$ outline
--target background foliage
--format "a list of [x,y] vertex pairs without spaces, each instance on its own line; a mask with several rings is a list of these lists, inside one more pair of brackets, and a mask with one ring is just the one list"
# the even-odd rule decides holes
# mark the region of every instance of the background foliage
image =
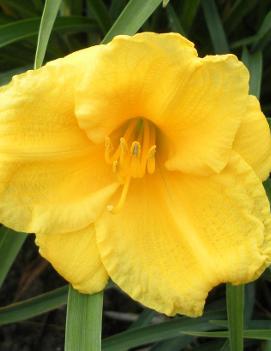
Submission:
[[[195,43],[200,55],[232,52],[245,62],[251,73],[250,88],[251,93],[259,97],[266,116],[271,115],[271,0],[179,0],[163,1],[164,8],[161,0],[57,0],[46,3],[49,7],[43,18],[35,64],[40,67],[45,52],[45,61],[51,60],[102,41],[106,42],[119,33],[132,34],[138,30],[162,32],[173,31],[183,34]],[[104,314],[104,337],[102,347],[103,351],[127,351],[131,349],[158,351],[204,350],[239,351],[243,349],[243,335],[245,339],[245,350],[271,351],[271,308],[270,289],[271,273],[268,269],[257,282],[247,285],[243,295],[243,287],[237,288],[227,287],[228,319],[227,314],[225,286],[220,286],[210,294],[204,316],[197,319],[178,317],[170,319],[149,310],[145,310],[122,294],[115,286],[111,285],[105,293]],[[1,226],[0,231],[0,301],[0,351],[63,350],[64,341],[65,305],[67,301],[68,288],[47,263],[39,257],[32,238],[20,233],[15,233]],[[7,83],[13,75],[24,71],[33,67],[41,18],[44,6],[44,0],[0,0],[0,85]],[[269,181],[265,185],[269,195],[271,188]],[[53,27],[47,50],[45,44]]]

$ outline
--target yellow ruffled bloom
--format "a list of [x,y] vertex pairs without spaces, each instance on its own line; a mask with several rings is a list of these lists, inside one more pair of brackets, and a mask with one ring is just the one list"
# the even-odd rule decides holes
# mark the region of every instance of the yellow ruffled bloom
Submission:
[[199,59],[193,44],[178,34],[141,33],[134,36],[118,36],[110,44],[94,46],[49,63],[41,69],[16,76],[11,83],[1,89],[0,116],[0,177],[1,183],[0,222],[16,230],[35,233],[41,254],[51,262],[58,272],[82,292],[93,293],[103,289],[109,277],[133,298],[152,308],[169,315],[180,313],[192,316],[201,315],[207,293],[215,286],[223,282],[238,284],[255,280],[271,262],[271,221],[269,204],[261,181],[267,178],[271,167],[271,141],[269,128],[256,98],[248,94],[248,71],[234,55],[207,56]]

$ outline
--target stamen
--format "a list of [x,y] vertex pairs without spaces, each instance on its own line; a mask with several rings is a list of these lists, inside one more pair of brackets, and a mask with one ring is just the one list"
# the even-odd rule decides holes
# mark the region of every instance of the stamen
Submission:
[[119,164],[118,160],[114,160],[116,161],[113,161],[112,166],[113,173],[117,173]]
[[130,168],[131,175],[136,178],[141,177],[141,160],[140,155],[141,157],[141,146],[139,142],[138,141],[134,141],[132,144],[130,152],[131,153]]
[[[146,173],[153,174],[155,171],[155,159],[156,147],[155,142],[156,134],[155,127],[150,122],[145,119],[139,118],[141,119],[134,119],[130,121],[123,136],[119,140],[119,144],[114,151],[112,140],[109,137],[105,139],[105,156],[106,162],[112,165],[112,169],[120,183],[123,184],[123,187],[120,198],[116,206],[110,205],[107,207],[110,212],[115,213],[121,209],[125,202],[131,178],[142,178]],[[116,138],[116,132],[115,134],[114,141]]]
[[149,149],[148,153],[147,164],[147,170],[149,174],[153,174],[155,170],[155,157],[156,149],[156,145],[154,145]]
[[107,163],[111,164],[111,156],[114,150],[113,147],[110,137],[106,137],[105,140],[105,159]]
[[108,211],[114,214],[118,213],[120,211],[124,204],[127,196],[130,183],[130,181],[131,177],[128,177],[123,186],[122,192],[120,197],[119,201],[116,206],[112,205],[108,205],[107,208]]
[[129,155],[128,146],[126,141],[124,137],[120,138],[120,158],[119,162],[121,167],[124,168],[126,167],[129,160]]

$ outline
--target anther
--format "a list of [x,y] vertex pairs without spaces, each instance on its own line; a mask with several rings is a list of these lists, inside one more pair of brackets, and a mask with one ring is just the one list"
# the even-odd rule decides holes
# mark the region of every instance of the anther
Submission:
[[155,170],[155,157],[156,149],[156,145],[154,145],[149,149],[147,159],[147,170],[149,174],[153,174]]
[[131,146],[131,151],[130,149],[131,155],[131,156],[140,157],[141,151],[141,146],[139,142],[138,141],[134,141]]

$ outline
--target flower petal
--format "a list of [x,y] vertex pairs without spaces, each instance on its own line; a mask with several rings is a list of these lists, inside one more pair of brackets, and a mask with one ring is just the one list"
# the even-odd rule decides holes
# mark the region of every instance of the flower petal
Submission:
[[164,34],[148,33],[140,33],[132,37],[123,35],[115,37],[112,42],[100,48],[92,65],[87,67],[84,78],[80,84],[76,96],[76,113],[80,125],[87,133],[90,139],[96,142],[100,142],[128,119],[138,117],[144,117],[154,121],[158,112],[166,104],[179,85],[188,80],[191,72],[195,67],[195,59],[197,55],[192,43],[180,35],[175,33]]
[[252,96],[249,96],[247,106],[247,111],[244,116],[234,142],[233,147],[246,161],[254,170],[262,180],[265,180],[269,175],[271,168],[271,144],[270,129],[265,117],[261,110],[260,105],[256,97]]
[[36,234],[36,243],[39,247],[40,254],[50,262],[59,273],[62,276],[73,285],[73,287],[83,293],[95,293],[102,290],[107,283],[108,277],[100,258],[96,242],[94,225],[92,225],[77,232],[66,233],[62,234]]
[[81,68],[86,62],[89,51],[83,51],[65,58],[53,61],[41,69],[16,76],[10,84],[0,90],[0,221],[6,225],[20,231],[29,232],[68,232],[78,230],[90,224],[102,210],[117,186],[112,180],[110,167],[105,165],[103,146],[95,146],[80,128],[74,115],[74,86],[82,73]]
[[87,133],[91,140],[99,142],[130,118],[143,117],[153,122],[161,132],[160,149],[165,152],[166,166],[171,170],[180,170],[184,172],[199,174],[208,174],[221,171],[228,161],[233,141],[245,110],[245,104],[248,94],[248,72],[244,65],[233,55],[208,56],[204,58],[198,58],[192,43],[176,33],[165,34],[141,33],[133,37],[125,36],[118,36],[110,43],[101,47],[97,53],[95,61],[86,71],[85,77],[79,85],[76,96],[76,113],[80,125]]
[[106,213],[95,222],[97,241],[103,263],[110,277],[126,292],[132,297],[147,306],[169,315],[180,313],[196,317],[201,314],[207,294],[215,286],[223,282],[238,284],[248,282],[256,278],[271,261],[271,219],[269,205],[265,192],[259,179],[252,170],[238,155],[234,155],[228,165],[221,174],[204,177],[187,175],[177,172],[170,172],[160,169],[160,173],[132,182],[124,208],[117,214]]
[[233,55],[219,55],[215,56],[207,56],[199,60],[201,64],[199,68],[192,73],[186,85],[176,93],[161,116],[159,127],[167,137],[165,142],[169,145],[169,155],[165,166],[170,170],[179,170],[183,172],[205,175],[214,172],[218,173],[224,168],[229,159],[233,141],[245,111],[245,105],[248,95],[248,72],[244,65]]

